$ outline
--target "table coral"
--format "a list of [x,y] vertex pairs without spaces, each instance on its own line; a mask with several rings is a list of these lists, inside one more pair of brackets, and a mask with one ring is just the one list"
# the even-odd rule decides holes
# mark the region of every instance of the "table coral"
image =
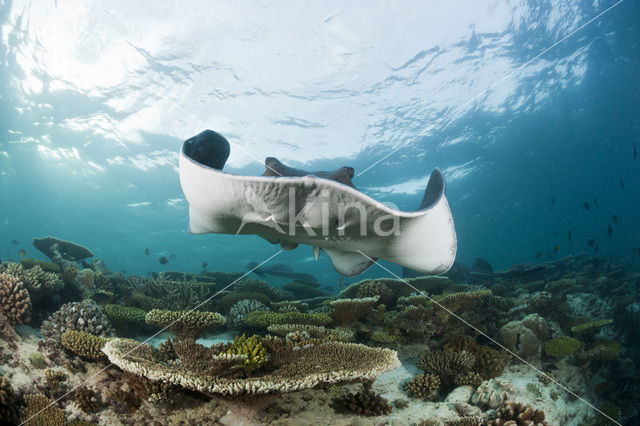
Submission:
[[370,310],[371,306],[378,301],[379,296],[374,296],[370,297],[349,299],[339,299],[331,301],[330,305],[334,308],[330,315],[336,324],[342,326],[346,326],[352,324],[365,314],[366,312]]
[[22,323],[28,320],[31,306],[31,300],[28,292],[18,277],[7,273],[0,273],[0,314],[4,315],[11,323]]
[[117,338],[108,342],[103,349],[110,361],[125,371],[146,377],[151,380],[163,381],[208,394],[236,395],[251,394],[284,393],[313,388],[322,385],[360,382],[373,380],[386,371],[396,368],[400,365],[396,352],[388,349],[369,348],[364,345],[334,342],[309,346],[297,349],[282,349],[288,351],[287,356],[275,357],[287,362],[274,365],[270,370],[247,378],[233,378],[225,377],[230,364],[238,363],[236,358],[225,364],[224,368],[216,370],[217,357],[226,362],[225,345],[216,345],[209,349],[192,342],[190,352],[203,366],[199,367],[176,351],[181,362],[161,362],[149,346],[129,339]]
[[225,324],[226,320],[221,314],[212,312],[202,311],[174,311],[154,309],[148,312],[144,318],[147,324],[162,328],[166,327],[177,336],[182,337],[197,337],[206,331],[216,328]]

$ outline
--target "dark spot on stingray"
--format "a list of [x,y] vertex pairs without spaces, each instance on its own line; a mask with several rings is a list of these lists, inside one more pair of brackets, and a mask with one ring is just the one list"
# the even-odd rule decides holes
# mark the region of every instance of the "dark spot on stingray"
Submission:
[[589,246],[592,247],[594,247],[595,241],[594,239],[590,238],[587,241]]
[[144,251],[145,255],[147,255],[147,257],[150,253],[149,249],[147,248],[145,248]]
[[583,204],[583,207],[585,211],[589,211],[590,210],[590,206],[588,202],[586,200]]
[[618,222],[617,214],[616,216],[615,213],[612,217],[612,219],[614,223],[615,224],[619,223]]
[[551,198],[550,196],[551,201],[551,205],[555,204],[556,199],[555,198],[553,195]]
[[12,239],[11,242],[14,245],[18,245],[20,244],[18,240],[16,239]]
[[611,225],[609,223],[607,226],[607,232],[609,236],[611,236],[613,231],[613,229]]
[[170,257],[170,259],[174,260],[176,259],[176,255],[175,254],[171,254]]
[[567,238],[568,236],[568,241],[572,241],[572,236],[571,229],[569,229],[568,231]]
[[158,260],[159,263],[165,265],[163,264],[167,264],[169,261],[166,256],[161,256]]

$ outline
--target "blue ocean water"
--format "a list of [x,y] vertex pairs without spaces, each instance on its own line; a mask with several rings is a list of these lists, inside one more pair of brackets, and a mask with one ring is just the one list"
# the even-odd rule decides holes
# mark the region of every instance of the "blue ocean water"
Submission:
[[[25,248],[28,256],[46,259],[30,245],[33,238],[52,235],[88,246],[111,270],[140,274],[164,270],[199,271],[205,261],[209,270],[244,271],[246,263],[263,261],[278,249],[257,236],[188,235],[188,209],[178,181],[177,162],[181,142],[209,127],[230,139],[232,152],[226,171],[241,174],[262,174],[264,156],[274,156],[293,166],[311,170],[355,167],[354,184],[367,194],[403,209],[417,209],[428,175],[435,166],[444,171],[458,238],[458,261],[469,264],[478,256],[488,260],[497,271],[518,263],[533,263],[594,250],[587,241],[593,238],[601,255],[638,266],[640,259],[638,203],[640,163],[633,150],[640,149],[639,6],[626,0],[586,25],[615,2],[595,1],[494,2],[491,6],[462,2],[434,12],[421,4],[344,7],[334,1],[305,7],[295,2],[238,6],[231,3],[197,4],[184,9],[171,2],[162,5],[2,1],[0,8],[0,200],[0,259],[19,259],[18,251]],[[277,260],[331,285],[340,278],[324,255],[316,263],[308,246],[280,254]],[[166,266],[157,262],[161,255],[170,259]],[[353,280],[382,273],[372,270]]]

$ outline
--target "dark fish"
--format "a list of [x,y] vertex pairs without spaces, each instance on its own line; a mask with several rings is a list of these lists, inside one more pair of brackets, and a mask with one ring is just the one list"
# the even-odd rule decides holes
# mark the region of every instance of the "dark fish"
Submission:
[[621,177],[619,182],[622,189],[624,189],[625,188],[623,179]]
[[594,198],[593,201],[594,206],[597,207],[598,207],[598,203],[597,198]]
[[534,254],[534,258],[539,259],[537,258],[541,258],[544,254],[544,252],[538,252]]
[[572,241],[572,234],[570,228],[568,231],[567,238],[568,236],[568,241]]
[[249,262],[246,267],[259,276],[264,276],[265,274],[273,276],[277,276],[289,278],[299,281],[309,283],[318,283],[317,279],[312,275],[305,273],[297,273],[292,270],[292,268],[284,264],[270,264],[259,268],[256,262]]
[[558,233],[557,231],[553,231],[552,233],[555,237]]
[[551,205],[555,204],[556,199],[555,198],[553,195],[551,198]]
[[584,210],[588,211],[590,210],[590,206],[588,202],[586,200],[583,204],[583,206]]
[[616,216],[615,213],[612,217],[612,219],[614,223],[615,224],[619,223],[618,222],[617,214]]
[[609,224],[608,223],[607,229],[608,235],[611,236],[613,231],[613,229],[611,225]]
[[208,264],[206,261],[202,263],[202,269],[207,269],[205,268],[209,265]]
[[553,249],[553,252],[554,254],[560,251],[560,247],[559,245],[555,245]]
[[175,254],[171,254],[170,257],[170,259],[174,260],[176,259],[176,255]]
[[23,259],[27,256],[27,253],[25,249],[20,249],[18,253],[20,258]]
[[144,251],[145,255],[147,255],[147,257],[150,253],[149,249],[147,248],[145,248]]
[[592,247],[594,247],[595,242],[594,239],[590,238],[587,241],[589,246]]
[[159,263],[165,265],[163,264],[167,264],[169,261],[166,256],[161,256],[158,260]]
[[18,240],[14,239],[12,239],[11,242],[13,245],[18,245],[20,244]]
[[633,153],[634,159],[637,159],[637,150],[636,145],[637,144],[633,143]]

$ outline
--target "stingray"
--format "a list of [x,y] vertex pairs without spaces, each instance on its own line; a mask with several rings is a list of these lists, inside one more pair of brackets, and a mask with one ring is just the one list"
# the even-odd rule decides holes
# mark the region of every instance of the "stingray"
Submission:
[[360,192],[353,184],[354,168],[343,167],[334,171],[309,172],[289,167],[270,156],[264,161],[267,169],[262,176],[233,175],[222,171],[230,153],[230,144],[223,136],[209,129],[183,142],[179,160],[179,172],[182,189],[189,204],[189,233],[194,234],[214,233],[227,234],[255,234],[287,250],[293,250],[300,244],[311,245],[316,261],[322,250],[328,255],[335,269],[343,275],[352,276],[362,273],[378,259],[383,259],[426,274],[440,274],[446,272],[454,262],[457,243],[452,215],[444,193],[445,183],[443,174],[436,168],[431,174],[421,203],[417,211],[402,211],[387,206]]

